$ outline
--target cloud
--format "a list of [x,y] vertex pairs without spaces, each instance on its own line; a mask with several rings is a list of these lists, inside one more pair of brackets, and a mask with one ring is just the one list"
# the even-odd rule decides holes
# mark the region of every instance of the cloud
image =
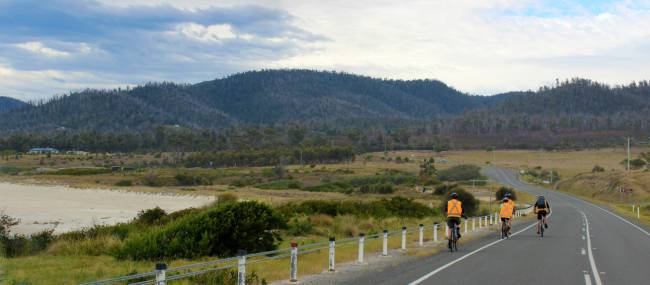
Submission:
[[37,54],[43,55],[49,57],[66,57],[70,54],[64,51],[61,51],[44,46],[41,42],[33,41],[35,42],[27,42],[14,45],[17,47]]
[[240,71],[264,68],[309,68],[346,71],[387,78],[434,78],[442,80],[461,90],[486,95],[509,90],[535,89],[558,78],[584,77],[615,84],[644,79],[650,56],[647,52],[650,42],[650,0],[451,0],[435,1],[413,0],[396,1],[384,0],[299,0],[96,0],[81,1],[63,0],[45,1],[25,0],[20,1],[0,1],[0,62],[4,62],[3,68],[22,78],[54,76],[65,81],[43,79],[38,92],[30,92],[34,85],[23,79],[25,86],[15,83],[10,91],[0,85],[0,94],[12,96],[12,92],[28,98],[42,97],[70,88],[113,86],[165,80],[184,82],[198,82]]
[[[260,5],[230,6],[225,7],[213,6],[197,9],[184,9],[168,4],[116,6],[90,0],[86,1],[58,0],[48,1],[22,0],[18,1],[4,1],[0,3],[0,58],[8,68],[18,73],[45,71],[54,71],[68,74],[81,72],[124,84],[136,84],[152,81],[168,80],[190,82],[205,80],[239,71],[258,68],[260,61],[275,60],[295,55],[313,48],[308,44],[326,40],[321,36],[311,33],[295,25],[295,18],[284,10]],[[52,92],[28,95],[28,92],[19,92],[21,97],[34,98],[50,96]],[[104,83],[87,81],[88,87],[100,86]],[[69,85],[53,85],[53,91]],[[91,79],[87,77],[74,77],[85,80]]]

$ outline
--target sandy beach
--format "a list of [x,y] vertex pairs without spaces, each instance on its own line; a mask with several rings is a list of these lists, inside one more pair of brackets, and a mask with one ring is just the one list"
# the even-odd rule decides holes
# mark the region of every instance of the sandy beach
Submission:
[[157,206],[169,212],[200,206],[213,201],[214,197],[202,196],[159,194],[130,192],[114,190],[92,189],[78,189],[61,186],[26,185],[0,182],[0,211],[15,218],[20,219],[21,223],[13,228],[12,232],[22,234],[29,234],[47,229],[54,229],[54,233],[61,233],[95,225],[114,224],[128,221],[134,218],[140,210],[153,208]]

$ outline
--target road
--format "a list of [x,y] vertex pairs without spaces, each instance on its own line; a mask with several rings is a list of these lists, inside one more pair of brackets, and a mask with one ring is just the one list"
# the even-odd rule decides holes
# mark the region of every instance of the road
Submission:
[[589,285],[612,284],[650,284],[650,234],[646,228],[626,220],[603,208],[565,194],[548,190],[518,181],[516,172],[494,167],[484,168],[484,173],[492,179],[520,190],[536,195],[542,194],[546,197],[552,208],[549,227],[544,238],[538,238],[533,222],[528,222],[513,229],[514,236],[509,240],[500,240],[496,233],[492,236],[466,244],[461,244],[461,251],[453,253],[446,252],[395,266],[380,272],[372,272],[352,280],[347,284],[502,284],[585,284]]

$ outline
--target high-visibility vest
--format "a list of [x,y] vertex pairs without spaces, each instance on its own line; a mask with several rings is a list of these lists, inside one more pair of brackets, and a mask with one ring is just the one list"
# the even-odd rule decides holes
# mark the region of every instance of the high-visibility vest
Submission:
[[447,217],[461,217],[462,213],[462,205],[461,201],[454,199],[447,201]]
[[507,201],[509,202],[506,202],[502,203],[500,213],[500,217],[503,218],[508,218],[508,219],[512,218],[513,214],[514,207],[514,203],[510,200]]

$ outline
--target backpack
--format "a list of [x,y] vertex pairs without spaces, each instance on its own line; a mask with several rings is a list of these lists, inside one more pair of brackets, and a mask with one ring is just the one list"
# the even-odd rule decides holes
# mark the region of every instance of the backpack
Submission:
[[540,197],[537,201],[535,206],[538,208],[546,208],[546,203],[545,198]]

